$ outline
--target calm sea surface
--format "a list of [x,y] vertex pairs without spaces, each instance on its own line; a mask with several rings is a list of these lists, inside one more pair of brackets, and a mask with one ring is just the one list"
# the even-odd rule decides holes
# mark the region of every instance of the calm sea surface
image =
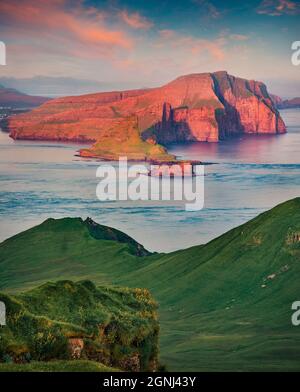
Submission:
[[169,251],[207,242],[217,236],[281,202],[300,195],[300,109],[289,109],[281,112],[288,127],[288,134],[279,136],[259,136],[245,137],[216,144],[200,143],[169,146],[169,151],[181,157],[216,163],[205,167],[205,207],[202,211],[186,212],[183,204],[175,205],[159,202],[100,202],[96,197],[95,190],[99,181],[96,177],[96,172],[99,162],[82,160],[73,155],[80,145],[43,142],[12,141],[6,133],[0,132],[0,237],[1,241],[50,217],[79,216],[85,218],[89,216],[99,223],[109,225],[122,230],[146,246],[150,250]]

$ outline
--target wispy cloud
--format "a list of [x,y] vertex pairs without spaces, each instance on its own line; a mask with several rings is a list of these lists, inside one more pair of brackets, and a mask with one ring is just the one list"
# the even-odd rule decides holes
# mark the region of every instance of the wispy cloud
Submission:
[[246,35],[242,34],[229,34],[228,38],[234,41],[245,41],[249,39],[250,38]]
[[134,29],[142,29],[147,30],[153,26],[153,23],[139,13],[138,12],[130,13],[126,10],[124,10],[119,12],[120,19],[126,24],[130,27]]
[[55,42],[59,45],[63,40],[66,45],[65,48],[66,52],[76,46],[82,48],[83,52],[97,53],[101,55],[107,54],[119,49],[129,49],[133,47],[134,43],[133,38],[119,28],[113,28],[107,25],[106,21],[107,15],[93,7],[84,7],[80,0],[73,1],[71,8],[67,0],[55,0],[51,1],[41,0],[37,1],[31,0],[23,0],[21,6],[19,0],[12,0],[4,2],[0,2],[0,25],[9,27],[5,29],[7,35],[22,38],[26,38],[27,46],[31,40],[43,40]]
[[207,0],[193,0],[194,3],[198,5],[202,12],[203,16],[207,19],[216,19],[220,18],[222,14],[221,12],[211,1]]
[[252,30],[256,20],[260,20],[261,16],[249,12],[249,7],[240,2],[221,2],[217,0],[188,0],[182,5],[170,0],[164,0],[158,4],[157,9],[153,9],[145,2],[135,2],[136,8],[132,8],[132,1],[111,0],[99,2],[86,0],[0,0],[0,21],[1,39],[7,44],[8,56],[8,66],[0,70],[8,76],[58,75],[107,80],[139,81],[141,86],[158,84],[182,74],[225,69],[234,74],[252,78],[273,74],[278,77],[297,72],[296,67],[287,70],[282,53],[278,54],[281,43],[276,41],[283,33],[283,27],[289,26],[286,38],[297,32],[297,17],[290,18],[290,23],[286,24],[285,16],[299,14],[299,0],[257,0],[257,13],[274,16],[274,33],[271,38],[262,34],[269,26],[260,25],[258,32]]
[[300,14],[300,3],[295,1],[287,0],[263,0],[262,2],[257,9],[257,13],[272,16],[280,16],[285,14],[288,15],[296,15]]
[[218,37],[215,39],[208,39],[195,37],[190,35],[186,35],[179,33],[174,30],[159,30],[159,40],[153,44],[159,47],[166,46],[164,47],[168,48],[172,47],[178,49],[178,53],[186,53],[186,55],[197,55],[206,53],[212,57],[217,60],[221,60],[225,57],[224,48],[225,41],[223,37]]

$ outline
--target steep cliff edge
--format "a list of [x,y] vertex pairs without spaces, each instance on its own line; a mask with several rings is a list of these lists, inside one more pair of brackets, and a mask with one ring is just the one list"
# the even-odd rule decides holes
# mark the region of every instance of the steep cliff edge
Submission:
[[263,83],[234,77],[223,71],[212,73],[204,73],[182,76],[159,88],[85,95],[76,97],[67,97],[53,100],[28,113],[10,118],[7,123],[7,129],[13,139],[52,140],[90,142],[96,143],[92,148],[83,150],[80,155],[91,157],[96,156],[105,159],[115,159],[121,153],[128,153],[129,159],[149,160],[154,159],[168,160],[172,159],[161,145],[175,142],[198,141],[216,142],[240,133],[265,134],[277,134],[287,132],[284,123]]

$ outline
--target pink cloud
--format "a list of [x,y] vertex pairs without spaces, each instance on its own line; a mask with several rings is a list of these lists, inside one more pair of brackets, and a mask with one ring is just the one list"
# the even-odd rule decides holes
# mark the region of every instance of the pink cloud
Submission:
[[163,40],[170,39],[174,38],[176,35],[175,31],[173,30],[168,29],[164,29],[159,31],[159,35]]
[[220,37],[213,39],[200,38],[189,35],[180,34],[173,30],[160,30],[159,33],[159,41],[153,46],[164,47],[162,46],[177,48],[181,53],[186,52],[187,55],[192,54],[192,55],[201,54],[205,52],[217,60],[223,60],[225,56],[224,47],[225,41],[224,37]]
[[231,34],[230,33],[229,38],[236,41],[245,41],[249,39],[249,37],[245,35],[241,34]]
[[128,11],[124,10],[119,13],[120,18],[123,22],[129,26],[134,29],[143,29],[147,30],[153,26],[153,23],[144,17],[137,12],[129,14]]
[[263,14],[271,16],[279,16],[284,14],[291,15],[298,15],[300,12],[300,4],[297,2],[289,0],[263,0],[262,2],[257,9],[257,13],[259,14]]
[[129,37],[127,33],[118,29],[112,29],[105,24],[106,14],[92,7],[84,8],[80,0],[72,3],[72,7],[68,7],[68,0],[57,0],[51,1],[41,0],[37,1],[31,0],[24,0],[21,5],[18,0],[11,0],[8,2],[0,2],[0,23],[7,27],[6,33],[11,34],[15,37],[19,34],[20,39],[26,30],[26,40],[35,39],[51,39],[54,41],[64,38],[66,44],[68,41],[71,47],[77,43],[84,45],[88,48],[91,44],[93,50],[99,49],[99,53],[103,53],[103,51],[112,51],[118,49],[131,49],[134,43],[132,37]]

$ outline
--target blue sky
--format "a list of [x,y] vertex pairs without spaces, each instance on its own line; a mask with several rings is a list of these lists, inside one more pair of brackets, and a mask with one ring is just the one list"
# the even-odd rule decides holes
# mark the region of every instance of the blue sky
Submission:
[[300,39],[300,0],[257,0],[253,1],[187,0],[183,1],[155,0],[96,1],[70,0],[37,1],[31,0],[2,0],[0,4],[0,39],[7,44],[7,66],[0,69],[0,76],[11,76],[19,78],[41,75],[52,76],[64,76],[130,84],[134,87],[155,86],[169,81],[180,75],[197,72],[210,72],[218,70],[226,70],[233,75],[265,81],[271,90],[284,96],[293,96],[300,90],[300,67],[293,66],[291,62],[291,43]]

